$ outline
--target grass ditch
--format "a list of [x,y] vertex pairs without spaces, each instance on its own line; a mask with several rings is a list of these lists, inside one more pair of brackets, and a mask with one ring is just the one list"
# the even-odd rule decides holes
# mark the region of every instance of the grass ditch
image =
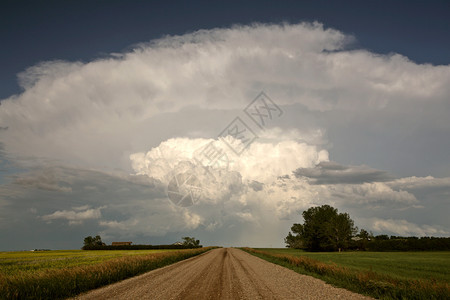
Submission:
[[76,266],[62,269],[42,269],[35,272],[19,272],[10,275],[0,274],[0,299],[61,299],[77,295],[81,293],[150,271],[206,252],[214,248],[213,246],[204,248],[165,252],[142,255],[126,256],[117,258],[91,265]]
[[333,285],[351,290],[351,291],[380,299],[450,299],[450,287],[448,283],[431,279],[429,280],[422,279],[410,280],[395,278],[385,274],[381,274],[368,270],[356,270],[334,264],[325,263],[305,256],[295,256],[283,254],[275,254],[265,251],[258,250],[250,248],[240,248],[251,254],[273,263],[289,268],[299,273],[309,275],[323,280]]

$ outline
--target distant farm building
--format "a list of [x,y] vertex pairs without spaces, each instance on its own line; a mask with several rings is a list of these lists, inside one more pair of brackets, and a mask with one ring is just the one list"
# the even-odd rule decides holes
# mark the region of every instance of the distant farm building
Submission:
[[179,245],[177,246],[182,245],[184,244],[180,242],[176,242],[172,245]]
[[128,246],[132,244],[132,242],[112,242],[112,246]]

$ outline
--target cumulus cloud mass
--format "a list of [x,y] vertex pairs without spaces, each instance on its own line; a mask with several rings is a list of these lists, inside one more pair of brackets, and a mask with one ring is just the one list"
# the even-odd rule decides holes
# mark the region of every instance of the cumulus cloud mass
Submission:
[[[26,239],[35,243],[51,232],[67,241],[54,247],[78,246],[69,239],[99,233],[106,239],[126,238],[143,243],[174,242],[182,235],[193,235],[208,244],[266,246],[280,246],[292,223],[301,221],[299,213],[313,205],[330,204],[354,217],[357,225],[375,233],[392,233],[404,235],[448,235],[448,198],[450,194],[450,162],[448,155],[450,144],[450,66],[418,64],[399,54],[382,55],[354,47],[357,38],[317,23],[237,26],[231,28],[204,30],[179,36],[171,36],[135,46],[131,51],[88,62],[47,61],[32,66],[17,76],[24,92],[1,101],[0,112],[1,159],[10,165],[0,185],[0,224],[3,239],[11,242]],[[264,103],[257,97],[263,91],[267,97]]]

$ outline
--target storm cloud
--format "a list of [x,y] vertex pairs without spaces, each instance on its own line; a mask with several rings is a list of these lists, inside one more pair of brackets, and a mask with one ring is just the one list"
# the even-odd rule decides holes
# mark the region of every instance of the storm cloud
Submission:
[[374,182],[381,182],[393,180],[393,176],[384,171],[378,170],[365,166],[346,166],[333,162],[321,162],[313,168],[300,168],[294,171],[295,177],[305,177],[311,180],[311,184],[358,184]]
[[[445,235],[450,224],[447,216],[450,168],[448,152],[450,145],[450,66],[416,63],[397,53],[382,55],[354,47],[357,38],[318,23],[260,24],[198,31],[179,36],[169,36],[138,45],[128,51],[88,62],[48,61],[30,67],[18,76],[24,91],[0,102],[0,132],[2,164],[8,166],[0,187],[0,239],[20,247],[77,247],[83,236],[99,233],[108,241],[125,238],[144,243],[173,242],[182,235],[194,235],[207,244],[266,246],[281,246],[291,224],[300,221],[301,211],[315,205],[330,204],[348,213],[368,230],[379,233],[400,228],[398,234]],[[175,205],[167,196],[168,185],[178,171],[193,171],[202,179],[201,194],[194,205],[183,207]],[[244,110],[264,90],[283,113],[260,128]],[[220,135],[236,117],[255,133],[255,138],[238,155],[230,150]],[[212,142],[229,156],[228,164],[204,169],[196,160],[201,149]]]

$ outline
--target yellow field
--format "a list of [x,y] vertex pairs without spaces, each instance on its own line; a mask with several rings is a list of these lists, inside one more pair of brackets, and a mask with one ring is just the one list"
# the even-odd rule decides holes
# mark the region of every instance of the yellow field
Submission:
[[12,275],[19,272],[34,272],[40,270],[60,269],[78,266],[91,265],[103,262],[112,259],[125,256],[129,256],[151,254],[172,251],[177,251],[172,249],[168,250],[162,250],[96,250],[92,251],[78,250],[35,251],[0,252],[0,274],[7,275]]
[[211,247],[204,248],[177,250],[77,250],[30,252],[0,252],[0,299],[62,299],[143,273],[203,253],[213,248]]

